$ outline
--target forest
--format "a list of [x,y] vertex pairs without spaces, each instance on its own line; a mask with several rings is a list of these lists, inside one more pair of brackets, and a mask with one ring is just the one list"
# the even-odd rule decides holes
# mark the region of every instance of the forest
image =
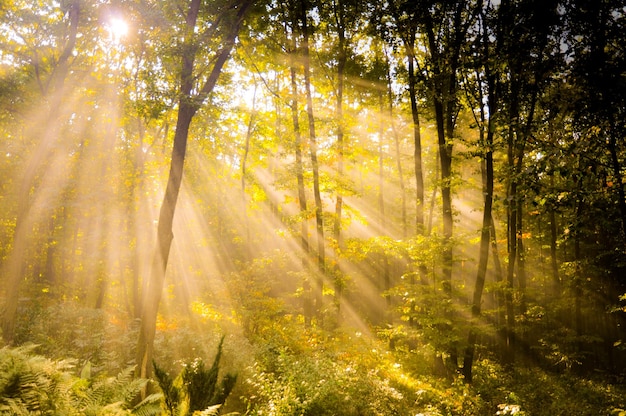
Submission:
[[626,415],[626,0],[0,0],[0,414],[15,415]]

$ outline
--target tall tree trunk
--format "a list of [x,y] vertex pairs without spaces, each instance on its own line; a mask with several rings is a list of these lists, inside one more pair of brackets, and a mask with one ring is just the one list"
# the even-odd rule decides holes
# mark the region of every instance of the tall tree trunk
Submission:
[[525,251],[523,237],[523,203],[521,198],[518,198],[517,205],[517,233],[516,237],[517,241],[517,259],[518,265],[517,272],[519,287],[519,296],[520,314],[524,315],[527,311],[526,291],[527,287],[527,279],[525,263]]
[[150,277],[145,287],[145,291],[142,295],[141,319],[137,352],[138,376],[144,378],[150,377],[152,373],[153,345],[156,331],[156,323],[159,305],[164,285],[165,276],[173,235],[172,226],[177,203],[177,199],[181,184],[189,129],[195,110],[189,103],[181,100],[179,108],[170,169],[168,181],[158,220],[156,250],[152,262]]
[[182,63],[180,78],[181,89],[169,176],[158,220],[156,249],[152,262],[151,274],[142,299],[142,311],[136,356],[138,377],[147,378],[151,376],[154,343],[158,310],[163,289],[173,234],[173,221],[182,180],[190,124],[199,107],[213,90],[223,67],[227,60],[233,47],[245,13],[253,0],[244,0],[238,6],[236,19],[223,43],[223,47],[218,52],[209,76],[200,91],[196,95],[192,93],[195,81],[194,66],[197,49],[192,40],[200,7],[201,0],[192,0],[186,17],[187,31],[181,59]]
[[[407,220],[406,197],[406,189],[402,164],[402,155],[400,149],[400,138],[394,120],[395,115],[394,111],[393,98],[391,74],[389,72],[389,66],[387,66],[387,87],[389,103],[389,107],[388,112],[394,141],[396,165],[397,167],[399,182],[401,202],[401,217],[403,234],[403,238],[408,237]],[[423,200],[422,202],[422,222],[423,220]]]
[[[508,203],[507,208],[507,248],[508,260],[505,298],[507,319],[506,326],[506,341],[505,362],[509,364],[513,363],[514,359],[514,354],[515,336],[514,332],[515,324],[515,314],[513,302],[513,295],[515,276],[515,269],[517,254],[517,189],[517,184],[516,179],[512,179],[508,189],[507,198]],[[512,159],[514,142],[513,141],[513,128],[511,125],[508,135],[508,163],[509,167],[513,172],[513,164]],[[514,120],[510,116],[509,121]]]
[[500,259],[495,224],[492,213],[490,224],[490,229],[491,249],[494,266],[494,280],[498,287],[495,294],[497,308],[496,317],[496,341],[501,358],[504,358],[506,339],[506,311],[505,307],[507,303],[506,298],[505,290],[502,284],[504,280],[504,275]]
[[[307,201],[304,182],[302,146],[302,139],[300,129],[299,116],[298,91],[296,69],[296,60],[294,56],[296,43],[295,34],[292,43],[293,41],[294,51],[290,56],[291,103],[290,102],[291,109],[295,143],[294,142],[296,180],[297,178],[298,199],[301,215],[307,212]],[[303,253],[303,266],[307,266],[309,253],[308,228],[306,214],[301,220],[301,246]]]
[[415,51],[415,39],[416,37],[415,30],[412,30],[408,38],[404,41],[407,57],[408,81],[411,109],[414,144],[414,167],[416,183],[416,232],[419,235],[424,233],[424,187],[421,137],[419,115],[417,100],[417,78],[415,74],[415,64],[416,60]]
[[[379,176],[379,182],[378,199],[380,223],[381,231],[384,233],[387,228],[385,212],[385,201],[384,186],[385,182],[384,175],[384,150],[383,141],[385,133],[384,129],[383,116],[385,112],[384,105],[383,95],[382,91],[379,91],[379,129],[378,152]],[[391,317],[391,308],[392,304],[389,292],[391,285],[388,254],[383,249],[381,254],[384,290],[386,295],[387,311],[388,316]]]
[[[333,3],[335,20],[337,25],[338,45],[336,108],[336,115],[337,129],[336,136],[337,158],[337,177],[342,181],[344,174],[344,154],[345,148],[343,102],[344,88],[345,68],[347,59],[345,33],[345,19],[344,0],[338,0]],[[342,220],[343,202],[342,187],[339,185],[335,203],[335,219],[333,227],[333,237],[339,252],[343,246],[341,221]],[[338,312],[340,312],[343,294],[343,281],[341,276],[340,259],[336,257],[335,266],[335,302]]]
[[[453,322],[453,299],[452,278],[453,256],[452,240],[453,230],[452,191],[451,187],[452,177],[452,141],[454,137],[456,115],[457,69],[458,71],[460,49],[464,38],[466,28],[462,18],[462,14],[465,2],[457,2],[452,22],[451,36],[442,53],[440,43],[435,34],[434,23],[431,17],[427,12],[424,17],[428,48],[432,62],[432,90],[434,98],[435,121],[436,121],[441,173],[442,213],[444,246],[442,252],[442,284],[445,297],[450,306],[448,313],[448,319]],[[451,367],[456,370],[458,363],[458,357],[456,343],[452,342],[448,347]]]
[[[337,151],[337,174],[339,178],[343,178],[344,170],[344,130],[343,103],[345,68],[347,57],[345,48],[345,30],[343,0],[338,0],[335,6],[335,18],[337,26],[338,43],[337,82],[336,105],[336,113],[337,131],[336,135]],[[333,228],[333,237],[339,246],[341,246],[341,226],[343,199],[341,192],[339,191],[336,197],[335,210],[335,222]]]
[[[303,144],[299,116],[299,108],[297,76],[297,62],[299,62],[298,44],[297,40],[298,14],[291,10],[290,20],[292,25],[291,38],[291,50],[289,56],[291,96],[290,104],[294,137],[295,169],[297,184],[298,201],[301,216],[300,223],[300,243],[302,251],[302,267],[305,269],[309,267],[310,261],[310,248],[308,236],[308,230],[307,199],[304,180],[303,155]],[[306,327],[310,325],[314,314],[314,298],[311,282],[307,280],[303,284],[303,310]]]
[[[493,198],[493,154],[491,150],[488,150],[485,156],[486,168],[486,178],[485,197],[483,213],[483,224],[481,229],[479,262],[472,301],[471,313],[474,320],[480,319],[481,313],[482,296],[485,284],[489,252],[492,204]],[[475,345],[477,337],[476,329],[471,327],[468,337],[468,343],[465,354],[464,361],[464,375],[467,382],[472,382],[472,368],[474,356]]]
[[317,313],[320,314],[322,310],[323,279],[325,271],[325,249],[323,215],[323,209],[320,188],[318,159],[317,156],[317,139],[316,135],[312,96],[309,43],[308,8],[308,0],[301,0],[300,4],[301,8],[302,40],[303,59],[307,114],[309,133],[309,146],[313,177],[313,188],[315,204],[315,209],[317,244],[317,256],[318,266],[317,279],[315,287],[315,305]]
[[[558,299],[560,296],[561,288],[557,257],[557,229],[556,214],[554,206],[552,204],[549,209],[550,229],[550,254],[551,260],[552,288],[552,292],[554,299]],[[554,188],[554,174],[552,174],[550,178],[552,188]]]
[[247,162],[250,149],[250,144],[254,129],[254,125],[256,116],[256,101],[257,85],[255,81],[254,91],[253,93],[251,114],[248,121],[241,166],[241,180],[242,202],[242,215],[245,221],[246,243],[247,248],[246,253],[246,259],[248,259],[251,248],[251,243],[249,219],[247,213],[246,188]]
[[[486,67],[484,71],[486,76],[487,100],[489,111],[489,118],[487,122],[483,104],[482,81],[478,82],[478,104],[480,108],[480,121],[479,119],[481,142],[484,147],[484,182],[483,186],[484,202],[483,217],[480,240],[479,260],[472,301],[471,314],[474,321],[470,325],[467,345],[464,358],[463,371],[466,382],[472,382],[472,371],[477,335],[477,331],[474,327],[481,316],[482,297],[486,278],[490,244],[491,240],[493,195],[494,189],[493,142],[495,131],[494,119],[497,115],[498,109],[498,104],[495,79],[490,68]],[[488,61],[489,53],[487,35],[485,31],[484,40],[485,57]],[[487,123],[487,135],[483,134]],[[476,76],[480,81],[480,73]]]

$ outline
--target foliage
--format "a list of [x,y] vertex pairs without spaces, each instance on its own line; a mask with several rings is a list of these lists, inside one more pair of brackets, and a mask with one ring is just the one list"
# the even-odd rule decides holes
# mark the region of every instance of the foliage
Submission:
[[205,414],[213,414],[223,405],[234,387],[238,375],[227,373],[218,384],[219,368],[224,338],[222,337],[218,347],[217,353],[212,365],[209,369],[205,369],[204,361],[199,358],[185,364],[179,376],[175,379],[162,369],[153,360],[153,365],[156,379],[163,394],[166,409],[170,416]]
[[113,377],[100,376],[92,378],[84,372],[80,378],[72,373],[75,368],[73,361],[54,361],[33,353],[37,346],[31,345],[11,349],[7,347],[0,349],[0,413],[17,415],[38,414],[61,415],[158,415],[161,395],[150,395],[137,404],[135,399],[148,381],[134,378],[132,366]]
[[271,368],[263,368],[258,364],[253,370],[253,376],[246,381],[254,388],[255,396],[249,398],[249,413],[257,415],[355,415],[360,414],[383,415],[398,415],[407,414],[411,400],[406,397],[411,395],[410,391],[394,386],[379,369],[369,368],[361,363],[356,356],[349,356],[349,352],[342,354],[336,354],[321,351],[295,355],[287,351],[280,351],[271,363]]
[[[220,411],[248,409],[249,414],[621,414],[625,410],[623,381],[626,364],[626,149],[625,14],[623,1],[565,0],[526,1],[326,0],[255,1],[229,56],[232,18],[248,1],[199,1],[1,0],[0,13],[0,297],[5,341],[19,347],[1,349],[0,404],[4,413],[79,414],[151,413],[159,396],[133,410],[129,401],[145,383],[130,377],[141,318],[147,299],[154,300],[154,359],[177,377],[154,365],[168,413],[218,413],[209,403],[232,395]],[[174,241],[165,260],[155,251],[159,201],[163,201],[171,155],[186,160],[176,212],[170,232],[161,235]],[[198,359],[219,343],[218,333],[232,334],[211,367]],[[492,216],[483,215],[488,177],[494,179]],[[179,127],[176,111],[190,105],[196,118]],[[489,226],[490,246],[486,271],[479,243]],[[458,373],[466,359],[475,366],[471,383]],[[163,274],[151,280],[152,258],[164,260]],[[239,373],[242,384],[229,375],[218,381],[218,366]],[[112,17],[128,24],[124,35],[112,32]],[[218,85],[210,68],[224,57]],[[181,79],[181,59],[194,70]],[[168,285],[147,296],[154,283]],[[313,93],[309,104],[304,92],[310,84]],[[173,137],[182,135],[172,154]]]
[[135,333],[133,328],[121,323],[116,315],[102,310],[82,307],[75,302],[65,302],[45,307],[35,304],[29,305],[20,316],[17,331],[17,342],[23,343],[28,342],[38,344],[38,350],[46,356],[58,359],[70,358],[76,360],[80,366],[89,365],[94,373],[115,373],[121,371],[131,360],[131,355],[128,349],[128,344],[133,338]]

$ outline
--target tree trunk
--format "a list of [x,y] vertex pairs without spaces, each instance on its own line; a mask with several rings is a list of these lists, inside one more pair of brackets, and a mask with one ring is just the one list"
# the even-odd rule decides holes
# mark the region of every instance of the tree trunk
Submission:
[[246,186],[247,162],[250,148],[250,144],[254,129],[254,125],[256,116],[256,99],[257,85],[255,81],[254,91],[253,93],[251,114],[248,122],[244,146],[244,151],[242,156],[241,171],[242,211],[242,216],[245,222],[246,242],[247,249],[245,251],[247,260],[252,249],[251,244],[249,217],[247,213]]
[[301,0],[300,4],[301,8],[301,16],[303,45],[302,43],[303,56],[305,91],[306,91],[307,113],[309,133],[309,146],[313,177],[313,188],[315,204],[315,209],[317,244],[317,254],[318,266],[317,279],[315,287],[315,303],[316,311],[319,315],[322,310],[323,277],[325,272],[325,249],[323,215],[323,209],[321,197],[319,175],[319,169],[317,155],[317,142],[314,117],[312,96],[310,62],[309,39],[308,18],[307,14],[308,10],[308,4],[307,0]]
[[[336,111],[337,133],[336,143],[337,147],[337,177],[342,181],[344,174],[344,150],[345,146],[344,129],[343,102],[345,69],[347,58],[345,40],[345,13],[343,0],[338,0],[334,5],[334,11],[337,28],[338,42],[337,75]],[[339,251],[343,248],[343,244],[341,230],[343,204],[342,187],[339,185],[336,197],[335,206],[335,219],[333,227],[333,236],[336,245]],[[338,255],[335,262],[335,302],[338,312],[340,312],[343,294],[343,283],[341,275],[340,260]]]
[[[299,121],[298,98],[298,92],[296,75],[295,58],[291,53],[290,68],[291,90],[291,109],[295,143],[294,142],[295,151],[295,167],[297,183],[299,208],[301,214],[305,214],[307,210],[307,201],[304,182],[302,147],[302,141]],[[309,253],[308,230],[306,215],[301,218],[301,245],[303,253],[303,266],[307,266]],[[295,53],[296,42],[294,33],[293,44]]]
[[[491,222],[491,214],[493,198],[493,155],[492,151],[488,150],[485,156],[486,172],[486,180],[485,195],[483,215],[483,224],[481,229],[479,262],[472,301],[471,313],[473,321],[480,319],[481,312],[482,296],[485,283],[489,253]],[[468,338],[468,343],[465,354],[464,361],[464,375],[467,382],[472,382],[472,368],[477,334],[475,329],[471,327]],[[491,149],[490,142],[487,138],[487,148]]]
[[[507,207],[507,226],[508,233],[507,237],[508,249],[508,257],[507,276],[505,294],[505,299],[507,319],[506,326],[506,342],[505,363],[512,364],[514,360],[514,350],[515,340],[514,336],[515,320],[515,315],[513,301],[513,295],[515,275],[515,267],[517,255],[517,205],[516,201],[517,197],[517,184],[514,179],[510,185],[507,197],[508,204]],[[512,143],[510,140],[509,145],[509,158],[512,151]],[[511,131],[509,134],[510,138],[513,134]],[[509,161],[509,167],[511,166]]]
[[192,41],[200,6],[202,0],[192,0],[186,17],[187,31],[185,42],[186,46],[181,56],[182,66],[180,78],[181,89],[171,162],[167,185],[158,220],[156,249],[152,262],[151,274],[142,299],[142,310],[136,357],[138,377],[149,378],[152,373],[152,361],[158,309],[163,290],[167,265],[173,237],[173,221],[182,180],[190,124],[199,107],[214,88],[221,71],[231,52],[245,13],[252,0],[245,0],[239,5],[235,22],[224,40],[223,47],[218,52],[210,74],[199,93],[192,95],[195,80],[194,69],[197,47]]
[[[396,165],[397,165],[401,202],[401,218],[402,222],[403,238],[408,236],[407,222],[406,195],[404,177],[402,163],[402,155],[400,149],[400,141],[398,132],[394,120],[395,115],[394,112],[392,84],[391,74],[389,72],[389,65],[387,65],[387,85],[389,104],[388,112],[394,141]],[[423,228],[423,198],[421,205],[422,213],[422,230]]]
[[[340,179],[343,178],[344,170],[344,131],[343,108],[344,74],[347,57],[345,47],[345,29],[343,3],[342,0],[338,0],[335,11],[335,16],[339,45],[337,68],[337,84],[336,107],[337,135],[336,144],[337,142],[337,174]],[[340,190],[336,196],[335,211],[335,221],[333,229],[333,237],[339,246],[341,245],[341,226],[343,199]]]
[[179,108],[170,169],[168,181],[158,220],[156,249],[152,262],[150,278],[143,293],[142,302],[141,319],[137,351],[138,376],[142,378],[149,378],[152,373],[153,345],[155,337],[157,315],[164,284],[165,276],[173,235],[172,226],[182,178],[189,128],[195,109],[181,98]]
[[[555,208],[551,205],[549,209],[550,227],[550,255],[551,259],[552,285],[552,292],[555,300],[560,297],[561,288],[558,265],[557,258],[557,228]],[[551,182],[553,188],[554,186],[554,179],[551,175]]]
[[[482,296],[486,278],[491,237],[493,196],[494,188],[493,143],[495,131],[495,125],[493,121],[496,116],[497,110],[496,83],[488,67],[485,71],[487,80],[489,117],[486,136],[484,143],[484,202],[483,217],[480,240],[479,260],[472,302],[471,313],[473,321],[479,321],[481,314]],[[472,371],[477,333],[475,328],[476,322],[471,322],[464,359],[463,372],[466,382],[472,382]],[[484,135],[485,120],[486,116],[483,107],[483,94],[479,92],[478,97],[481,117],[479,121],[481,128],[480,132],[481,140]],[[488,57],[488,47],[485,43],[485,57]],[[479,81],[478,88],[480,92],[483,87]]]
[[414,143],[414,167],[416,183],[416,231],[418,235],[424,234],[424,181],[423,177],[422,160],[421,137],[419,115],[417,101],[417,79],[415,73],[415,67],[416,58],[414,49],[415,45],[415,33],[414,30],[405,41],[405,45],[408,63],[408,83],[410,99],[412,120]]
[[490,230],[491,248],[494,266],[494,279],[498,286],[498,288],[495,293],[496,304],[497,306],[496,321],[496,342],[502,359],[503,358],[506,350],[505,346],[506,338],[506,314],[505,305],[507,304],[505,291],[502,285],[504,278],[497,241],[496,230],[495,224],[492,213],[490,224]]
[[[452,173],[452,144],[455,128],[457,104],[457,72],[459,64],[461,46],[465,38],[468,22],[463,21],[464,0],[456,3],[452,19],[449,37],[444,45],[435,34],[434,23],[430,14],[424,13],[424,19],[428,48],[431,59],[432,71],[431,88],[434,98],[434,104],[442,182],[441,188],[442,198],[442,213],[444,246],[442,252],[442,283],[445,299],[451,305],[448,314],[448,319],[454,322],[452,279],[453,255],[452,240],[453,230],[452,191],[451,187]],[[448,347],[451,366],[455,371],[458,366],[458,356],[456,342],[452,341]]]
[[[295,169],[297,184],[298,201],[301,216],[300,221],[300,243],[302,251],[302,268],[307,269],[310,263],[310,249],[308,237],[308,228],[307,199],[304,181],[303,154],[302,136],[300,128],[298,90],[297,79],[298,45],[296,37],[297,35],[298,20],[297,13],[294,13],[289,17],[292,24],[291,39],[291,50],[289,55],[290,71],[291,98],[290,103],[294,136]],[[310,281],[307,280],[303,282],[303,310],[305,322],[305,326],[310,326],[314,313],[314,303],[312,286]]]

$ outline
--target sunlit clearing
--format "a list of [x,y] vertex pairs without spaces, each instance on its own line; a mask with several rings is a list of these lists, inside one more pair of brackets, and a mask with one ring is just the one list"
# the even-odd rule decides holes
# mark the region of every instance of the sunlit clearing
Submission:
[[110,40],[111,40],[115,43],[121,42],[122,38],[126,37],[129,31],[129,25],[125,20],[118,17],[111,17],[105,25],[107,32],[108,30]]

